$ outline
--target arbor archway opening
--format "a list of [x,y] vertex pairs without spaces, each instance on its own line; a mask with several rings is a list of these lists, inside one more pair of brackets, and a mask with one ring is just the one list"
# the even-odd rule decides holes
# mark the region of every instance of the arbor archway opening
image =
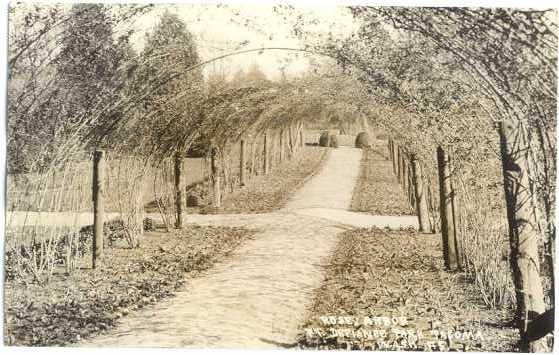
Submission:
[[[81,202],[75,191],[52,197],[44,192],[60,174],[76,185],[85,183],[76,160],[85,160],[93,148],[110,150],[119,174],[137,182],[164,166],[166,173],[153,179],[154,187],[181,174],[175,168],[182,155],[195,146],[210,160],[213,177],[233,182],[227,156],[257,145],[261,162],[249,164],[270,172],[269,144],[282,146],[278,158],[295,154],[304,143],[304,127],[309,124],[352,123],[384,131],[396,173],[414,175],[430,193],[426,202],[431,226],[446,233],[446,243],[463,252],[463,268],[478,270],[485,276],[494,263],[502,276],[512,268],[514,278],[484,278],[479,287],[495,295],[485,302],[494,307],[516,305],[518,326],[526,337],[524,347],[534,349],[543,344],[528,341],[528,326],[546,310],[539,268],[553,270],[555,227],[553,208],[555,202],[556,28],[548,12],[501,9],[436,9],[355,7],[348,9],[360,27],[347,38],[314,38],[310,19],[298,16],[297,8],[279,8],[278,12],[293,17],[296,36],[302,40],[303,48],[275,46],[239,50],[204,61],[198,55],[195,40],[178,16],[167,13],[149,38],[142,54],[135,55],[125,36],[115,41],[112,26],[119,22],[100,5],[43,17],[44,28],[29,28],[12,42],[8,136],[9,170],[30,179],[28,189],[35,193],[33,206],[50,199],[53,208],[65,200],[76,206]],[[277,50],[300,52],[334,58],[334,63],[319,63],[302,76],[273,81],[259,77],[244,78],[245,83],[217,77],[203,77],[202,67],[230,56]],[[68,25],[60,51],[53,49],[55,28]],[[140,209],[137,202],[129,206],[130,228],[139,231],[136,213]],[[503,253],[503,232],[507,232],[510,255]],[[176,196],[177,187],[170,184],[163,195]],[[487,255],[478,251],[497,247],[501,253]],[[133,16],[143,8],[130,8],[123,16]],[[245,173],[246,153],[241,153],[240,169]],[[84,34],[92,28],[98,44]],[[137,186],[131,184],[123,194],[132,195]],[[457,261],[446,260],[450,269],[458,267]],[[96,70],[81,72],[88,62]],[[484,244],[483,235],[490,235],[492,244]],[[38,138],[29,134],[43,127]],[[545,289],[553,300],[553,286]],[[60,83],[59,87],[46,90],[53,83]],[[84,44],[74,40],[88,37]],[[544,276],[553,281],[553,273]]]

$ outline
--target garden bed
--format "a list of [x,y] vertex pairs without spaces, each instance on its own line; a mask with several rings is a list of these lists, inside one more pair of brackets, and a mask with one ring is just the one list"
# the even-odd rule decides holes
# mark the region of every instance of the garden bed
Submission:
[[87,338],[115,325],[116,321],[130,312],[155,303],[164,298],[172,296],[174,292],[184,284],[186,277],[193,277],[202,271],[221,261],[244,241],[253,238],[255,231],[242,228],[218,227],[203,227],[195,225],[187,225],[184,230],[170,233],[150,232],[141,240],[142,246],[134,249],[116,248],[106,249],[102,265],[95,270],[89,269],[82,269],[68,275],[61,272],[54,274],[46,285],[24,284],[15,280],[5,282],[5,296],[4,301],[5,317],[4,324],[6,345],[33,346],[60,346]]
[[406,199],[405,195],[392,170],[392,162],[388,160],[383,152],[376,150],[383,147],[378,147],[371,149],[364,149],[363,152],[359,177],[353,193],[351,206],[351,210],[357,212],[363,212],[375,215],[413,215],[414,213]]
[[508,310],[490,310],[485,307],[475,286],[465,280],[463,273],[449,273],[444,270],[443,260],[440,250],[440,236],[406,231],[389,232],[381,229],[360,229],[342,233],[337,247],[326,268],[325,280],[317,292],[298,344],[304,349],[321,349],[447,351],[515,351],[518,332],[507,324],[513,317]]
[[328,148],[313,147],[307,146],[303,150],[290,160],[276,167],[267,175],[262,175],[256,176],[249,180],[246,186],[235,191],[227,195],[222,202],[222,207],[217,211],[208,206],[201,209],[201,213],[223,213],[227,214],[250,213],[261,213],[270,212],[282,208],[295,191],[310,177],[320,169],[322,165],[326,160],[328,152]]

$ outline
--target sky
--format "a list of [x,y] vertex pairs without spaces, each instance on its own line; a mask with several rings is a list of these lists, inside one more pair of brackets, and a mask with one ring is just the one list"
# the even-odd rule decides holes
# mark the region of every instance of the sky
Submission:
[[[202,60],[208,60],[239,49],[248,49],[264,47],[277,47],[302,48],[303,46],[292,34],[293,27],[292,23],[293,17],[284,18],[274,10],[275,5],[268,3],[248,3],[227,1],[227,5],[200,3],[155,4],[155,8],[147,14],[136,19],[131,26],[135,33],[131,40],[136,50],[140,51],[143,47],[146,32],[150,32],[159,21],[160,16],[166,11],[177,14],[186,24],[195,37]],[[299,52],[274,50],[257,53],[242,54],[226,58],[204,66],[204,75],[216,70],[231,76],[240,69],[246,71],[255,63],[271,79],[280,79],[283,69],[287,76],[295,76],[304,72],[309,66],[308,55]],[[306,5],[300,1],[295,1],[295,14],[303,14],[305,19],[316,21],[312,27],[313,33],[321,33],[325,36],[331,32],[334,37],[343,38],[358,28],[346,7],[337,2],[323,0],[324,2],[311,1]],[[313,60],[324,61],[329,59],[312,56]]]
[[[306,28],[311,29],[313,34],[319,33],[324,37],[330,34],[336,38],[344,38],[357,28],[351,15],[346,7],[335,4],[317,5],[297,5],[290,14],[286,10],[274,11],[277,5],[267,4],[229,4],[225,5],[194,3],[176,3],[172,4],[155,4],[152,10],[145,14],[134,18],[132,23],[121,25],[116,29],[115,38],[121,32],[134,31],[131,41],[137,52],[141,51],[144,45],[146,33],[151,32],[159,22],[161,15],[167,11],[178,15],[185,23],[189,30],[194,36],[201,59],[205,61],[239,50],[257,49],[262,47],[303,48],[303,44],[292,34],[295,15],[302,15],[306,21],[313,21]],[[264,72],[269,79],[280,79],[283,73],[288,76],[295,76],[304,72],[309,66],[309,55],[315,61],[332,60],[295,51],[267,50],[262,52],[254,52],[227,57],[204,66],[204,75],[214,70],[232,76],[239,70],[247,71],[255,64]],[[18,24],[25,12],[24,7],[10,16],[10,29],[17,31]],[[44,2],[45,11],[49,11],[52,4],[70,10],[72,3],[57,4],[56,2]],[[106,6],[111,7],[110,2]]]
[[[142,49],[146,32],[150,32],[158,22],[160,15],[167,11],[177,14],[187,25],[196,38],[200,55],[204,61],[235,50],[236,48],[248,49],[264,47],[277,47],[302,48],[301,44],[292,34],[291,18],[285,19],[274,11],[272,5],[259,5],[253,4],[220,6],[196,4],[175,4],[173,5],[157,5],[153,11],[137,19],[132,27],[135,31],[132,41],[137,51]],[[246,72],[251,65],[256,64],[271,79],[279,79],[283,67],[287,76],[301,74],[308,66],[308,59],[300,52],[274,50],[261,53],[249,53],[226,58],[205,66],[206,75],[211,70],[221,71],[231,75],[240,69]],[[297,14],[304,14],[305,18],[316,20],[312,31],[321,32],[325,35],[331,32],[334,36],[345,37],[356,27],[351,16],[345,7],[331,5],[322,6],[297,6]]]

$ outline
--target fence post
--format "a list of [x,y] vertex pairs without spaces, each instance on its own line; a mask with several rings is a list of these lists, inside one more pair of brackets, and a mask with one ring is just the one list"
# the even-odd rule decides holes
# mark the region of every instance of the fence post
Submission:
[[416,212],[418,217],[419,227],[419,232],[427,233],[430,229],[430,225],[426,198],[423,186],[423,182],[422,178],[421,167],[419,161],[414,157],[412,160],[412,180],[414,185],[416,208]]
[[264,143],[263,141],[264,149],[263,153],[264,167],[264,175],[267,175],[269,172],[269,161],[268,142],[268,135],[266,131],[264,134]]
[[296,136],[294,139],[293,134],[293,123],[290,123],[288,126],[288,148],[289,146],[288,153],[288,159],[291,159],[295,153],[296,147],[295,140],[296,142]]
[[396,176],[397,174],[397,150],[398,146],[392,140],[392,157],[393,171]]
[[279,162],[280,164],[283,162],[284,154],[284,130],[282,127],[279,132]]
[[436,200],[434,196],[434,194],[432,190],[432,183],[431,178],[427,177],[427,187],[426,189],[427,193],[427,197],[429,216],[429,220],[431,227],[431,233],[437,233],[436,212],[435,213]]
[[439,178],[440,202],[440,207],[441,229],[443,248],[443,253],[447,269],[452,270],[456,269],[458,265],[457,262],[456,247],[453,216],[452,211],[452,186],[450,180],[449,157],[440,145],[437,149],[437,158]]
[[401,174],[400,178],[401,178],[400,182],[404,191],[406,191],[407,173],[407,164],[405,152],[401,148],[401,155],[400,153],[402,163],[401,168]]
[[398,144],[396,153],[397,163],[397,177],[398,183],[401,183],[402,165],[401,152],[401,148]]
[[92,268],[95,269],[98,264],[97,259],[101,258],[103,254],[103,233],[105,216],[104,215],[104,191],[105,169],[105,155],[103,150],[95,150],[93,160],[93,184],[92,188],[93,210],[93,229],[94,233],[92,243]]
[[462,240],[460,236],[460,212],[459,205],[456,193],[454,186],[451,180],[451,186],[452,196],[451,200],[453,221],[454,236],[456,245],[457,265],[458,269],[463,269],[463,249]]
[[545,339],[531,339],[528,331],[532,322],[541,314],[545,312],[546,308],[540,272],[538,248],[538,240],[543,237],[538,229],[538,222],[534,214],[533,196],[530,188],[528,167],[529,157],[529,144],[526,140],[521,123],[507,121],[499,123],[499,132],[507,216],[509,229],[510,261],[516,294],[517,313],[516,318],[517,326],[520,330],[521,344],[521,352],[550,352]]
[[175,201],[175,228],[180,229],[182,228],[182,209],[183,205],[182,200],[182,184],[181,180],[182,160],[182,156],[181,152],[177,151],[174,157],[174,179]]
[[246,180],[245,182],[246,176],[246,157],[245,144],[245,140],[241,138],[240,145],[240,186],[245,186]]
[[416,210],[415,188],[414,182],[413,179],[413,164],[411,156],[410,158],[409,156],[407,165],[408,167],[407,171],[408,177],[407,181],[408,185],[407,191],[408,193],[408,198],[410,206],[412,210]]
[[213,208],[221,208],[221,172],[219,158],[219,148],[214,146],[211,150],[211,167],[213,190]]
[[256,163],[256,152],[255,147],[257,144],[257,137],[253,136],[252,136],[250,140],[251,152],[250,151],[251,156],[250,171],[250,176],[251,178],[257,175],[258,173]]

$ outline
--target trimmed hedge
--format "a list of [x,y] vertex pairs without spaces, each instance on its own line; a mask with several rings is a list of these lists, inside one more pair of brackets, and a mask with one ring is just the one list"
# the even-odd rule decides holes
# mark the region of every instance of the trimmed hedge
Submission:
[[368,133],[364,132],[360,132],[357,136],[355,142],[355,147],[363,149],[364,148],[370,148],[371,146],[371,141],[369,136]]
[[336,135],[330,135],[329,140],[329,147],[336,148],[340,147],[339,146],[338,139]]
[[330,145],[330,134],[327,132],[322,132],[319,139],[319,146],[324,147],[329,147]]

